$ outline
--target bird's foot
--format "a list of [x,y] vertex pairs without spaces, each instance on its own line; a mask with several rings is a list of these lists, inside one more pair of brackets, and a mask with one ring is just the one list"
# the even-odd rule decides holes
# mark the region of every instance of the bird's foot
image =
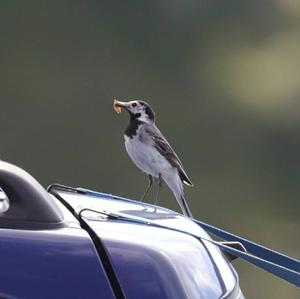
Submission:
[[152,214],[153,213],[157,213],[157,207],[154,207]]
[[149,209],[149,207],[143,207],[145,208],[141,210],[141,211],[149,213],[159,213],[157,211],[157,207],[153,207],[155,208],[152,210]]

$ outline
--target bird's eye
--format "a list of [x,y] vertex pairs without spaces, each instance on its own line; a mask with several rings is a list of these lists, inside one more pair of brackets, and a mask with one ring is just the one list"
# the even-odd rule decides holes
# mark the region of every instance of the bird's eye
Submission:
[[138,104],[134,103],[133,102],[132,107],[136,107],[137,105]]

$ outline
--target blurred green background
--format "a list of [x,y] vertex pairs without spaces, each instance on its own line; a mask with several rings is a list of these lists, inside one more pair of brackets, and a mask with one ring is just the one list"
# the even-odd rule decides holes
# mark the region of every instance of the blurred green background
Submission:
[[[147,184],[147,179],[129,160],[123,144],[123,133],[128,121],[128,114],[117,115],[112,109],[112,100],[144,99],[149,102],[156,112],[158,125],[181,158],[195,186],[185,192],[195,216],[212,224],[220,226],[298,258],[300,245],[299,229],[300,159],[300,2],[291,0],[215,1],[211,0],[109,1],[10,1],[0,2],[0,98],[1,158],[23,167],[46,185],[54,182],[90,188],[139,199]],[[300,298],[300,291],[292,286],[241,261],[234,262],[240,274],[241,286],[247,298]],[[159,201],[161,205],[178,210],[172,194],[165,186]]]

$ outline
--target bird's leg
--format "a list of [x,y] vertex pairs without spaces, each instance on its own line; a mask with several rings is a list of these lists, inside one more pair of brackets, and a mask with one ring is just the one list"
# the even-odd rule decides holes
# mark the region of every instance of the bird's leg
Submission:
[[155,205],[157,204],[160,191],[162,186],[162,181],[163,183],[162,179],[161,174],[159,174],[158,181],[158,188],[155,201],[154,204]]
[[146,191],[144,193],[141,198],[141,201],[144,201],[144,199],[149,191],[153,183],[153,179],[151,175],[148,175],[148,185]]

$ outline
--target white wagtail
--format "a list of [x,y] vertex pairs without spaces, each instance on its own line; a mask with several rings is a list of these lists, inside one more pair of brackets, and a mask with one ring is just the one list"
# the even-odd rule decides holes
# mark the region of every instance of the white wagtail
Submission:
[[183,187],[183,183],[190,186],[193,185],[183,168],[182,163],[170,145],[155,124],[155,115],[150,105],[143,101],[137,101],[121,102],[114,99],[114,110],[119,114],[122,108],[126,109],[129,113],[130,117],[130,122],[125,132],[125,147],[130,157],[139,169],[148,175],[149,180],[149,184],[141,200],[145,198],[153,183],[153,177],[158,178],[158,189],[155,202],[156,205],[162,183],[162,179],[167,184],[174,194],[177,201],[184,215],[192,217],[192,215],[184,196]]

